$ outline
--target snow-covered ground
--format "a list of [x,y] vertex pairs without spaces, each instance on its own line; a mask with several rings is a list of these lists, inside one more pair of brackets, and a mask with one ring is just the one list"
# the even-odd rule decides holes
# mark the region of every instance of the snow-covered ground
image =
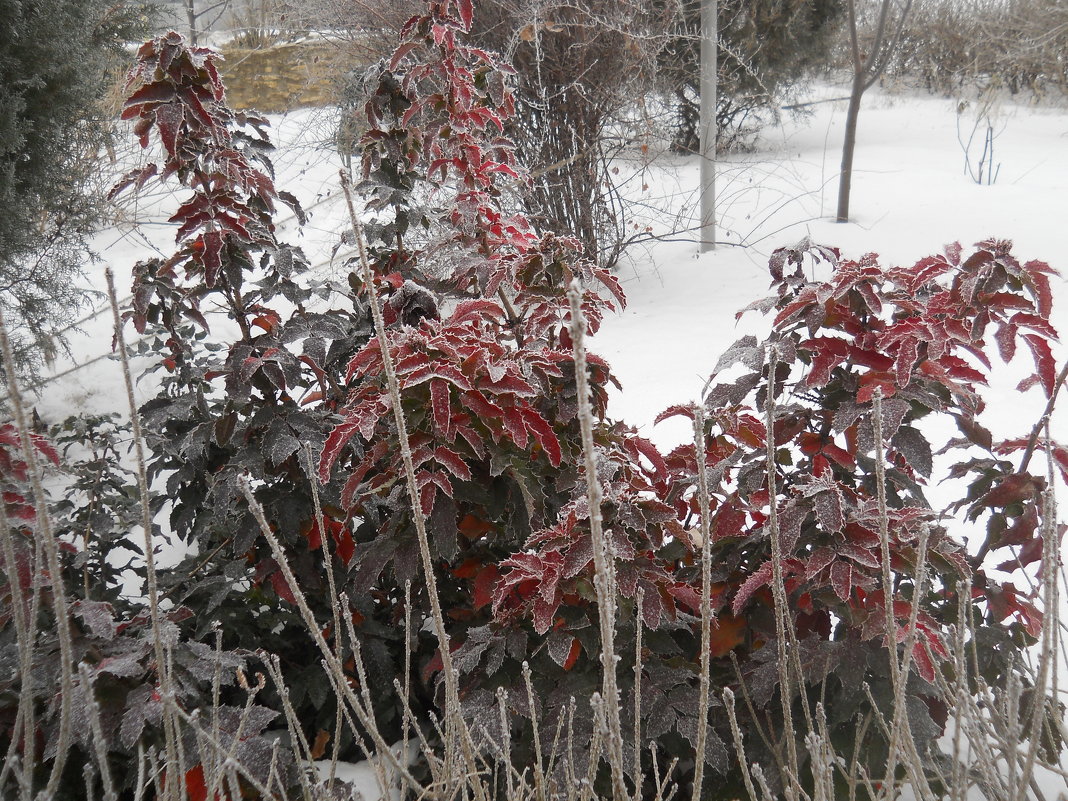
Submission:
[[[625,389],[613,397],[609,415],[636,426],[661,446],[669,447],[690,437],[686,423],[652,425],[655,415],[669,405],[696,399],[720,353],[744,332],[761,329],[761,318],[750,314],[737,326],[734,312],[768,292],[767,258],[774,249],[808,236],[854,257],[874,250],[888,263],[911,263],[957,240],[966,246],[990,237],[1014,240],[1019,258],[1045,260],[1068,275],[1068,110],[1002,104],[997,111],[994,161],[1001,166],[996,184],[979,186],[965,172],[957,124],[967,137],[975,121],[967,108],[959,115],[958,100],[871,91],[865,99],[858,133],[850,224],[833,222],[845,103],[831,102],[810,106],[811,115],[766,130],[751,153],[726,157],[719,166],[719,223],[723,245],[701,256],[690,234],[676,232],[678,215],[696,207],[699,161],[663,153],[646,166],[640,182],[649,188],[637,193],[647,203],[634,221],[661,237],[631,248],[618,271],[630,301],[625,312],[607,320],[590,347],[609,361]],[[326,113],[305,111],[273,120],[279,185],[296,194],[312,213],[310,224],[299,233],[292,222],[282,226],[282,237],[303,246],[322,272],[340,274],[340,266],[330,262],[330,250],[344,224],[337,180],[339,160],[329,149],[330,123]],[[130,222],[102,232],[96,244],[103,263],[90,267],[89,282],[103,289],[103,264],[114,268],[121,294],[128,285],[130,265],[158,249],[168,254],[174,231],[159,217],[168,200],[160,195],[124,208]],[[44,418],[54,421],[77,411],[107,411],[124,407],[118,364],[104,358],[60,377],[45,386],[37,405]],[[1026,433],[1045,405],[1040,390],[1018,394],[1015,373],[993,383],[986,425],[1007,437]],[[76,363],[83,363],[109,351],[110,313],[89,320],[72,342]],[[1068,332],[1068,277],[1054,278],[1056,328]],[[1053,437],[1068,440],[1068,412],[1062,407],[1052,421]],[[816,87],[821,98],[842,94],[836,87]],[[373,783],[363,788],[366,801],[375,797]],[[138,389],[148,397],[153,385],[145,381]],[[68,371],[73,364],[60,362],[54,372]],[[1063,346],[1056,355],[1061,363],[1068,355]]]

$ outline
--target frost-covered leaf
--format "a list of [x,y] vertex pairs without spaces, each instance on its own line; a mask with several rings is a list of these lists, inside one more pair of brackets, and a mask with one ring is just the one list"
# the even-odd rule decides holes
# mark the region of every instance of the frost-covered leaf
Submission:
[[74,604],[73,613],[84,622],[94,636],[109,641],[115,637],[117,630],[117,624],[114,618],[114,613],[111,604],[99,601],[80,600]]

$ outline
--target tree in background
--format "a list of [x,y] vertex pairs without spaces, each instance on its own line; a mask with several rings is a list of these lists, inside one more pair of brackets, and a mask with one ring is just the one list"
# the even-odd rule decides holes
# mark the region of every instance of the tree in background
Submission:
[[848,222],[853,162],[856,140],[856,132],[862,96],[882,75],[898,47],[913,0],[905,0],[900,4],[887,0],[883,0],[874,6],[875,17],[870,34],[866,36],[864,20],[858,10],[856,0],[847,0],[849,35],[852,71],[851,93],[847,111],[839,185],[837,222]]
[[517,112],[508,129],[521,161],[532,166],[533,183],[524,199],[526,210],[544,230],[579,239],[587,256],[604,266],[614,265],[627,241],[624,207],[609,162],[628,142],[626,119],[633,112],[636,99],[647,94],[655,85],[658,53],[666,44],[676,11],[674,6],[626,0],[586,0],[578,4],[544,0],[531,3],[514,0],[482,0],[471,35],[481,46],[506,54],[514,68]]
[[90,188],[106,129],[99,107],[117,56],[124,58],[122,42],[140,38],[148,24],[150,6],[138,3],[109,0],[41,0],[32,4],[11,0],[0,0],[0,206],[0,304],[12,333],[19,366],[31,372],[39,369],[56,346],[50,332],[83,304],[87,295],[75,282],[89,256],[86,240],[102,208]]
[[[719,0],[718,39],[719,49],[717,123],[719,145],[727,148],[751,129],[754,113],[772,105],[778,95],[826,62],[836,24],[844,7],[842,0]],[[675,34],[660,54],[661,76],[677,100],[678,118],[675,145],[680,150],[697,152],[699,145],[700,92],[700,0],[682,0]]]

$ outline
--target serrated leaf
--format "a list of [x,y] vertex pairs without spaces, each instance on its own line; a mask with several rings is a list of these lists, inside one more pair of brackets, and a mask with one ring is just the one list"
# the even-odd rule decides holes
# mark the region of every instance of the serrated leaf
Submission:
[[430,391],[433,419],[436,430],[442,436],[447,436],[450,426],[450,415],[449,392],[448,384],[443,379],[432,379],[430,383]]
[[841,492],[836,485],[825,491],[820,492],[813,497],[813,508],[822,530],[830,534],[840,532],[845,524]]
[[271,466],[277,466],[287,459],[300,448],[300,442],[293,434],[287,425],[282,420],[275,420],[270,427],[266,437],[266,455]]
[[579,642],[569,633],[560,629],[553,629],[549,634],[546,641],[547,649],[550,656],[557,665],[564,667],[570,657],[575,643]]
[[890,441],[894,448],[903,456],[910,467],[923,477],[930,477],[933,469],[933,458],[931,446],[929,442],[920,431],[909,426],[902,426],[896,433]]
[[738,617],[751,596],[760,588],[770,583],[773,573],[773,563],[769,561],[762,564],[739,588],[732,603],[732,612],[734,616]]
[[437,493],[435,499],[432,513],[427,517],[427,524],[431,534],[433,543],[438,554],[443,558],[450,562],[455,558],[458,551],[457,536],[458,532],[457,517],[457,508],[453,499],[444,493]]
[[73,607],[74,614],[84,622],[94,636],[109,641],[115,637],[117,630],[117,624],[114,619],[112,604],[100,601],[80,600]]
[[832,588],[841,600],[848,603],[850,599],[852,586],[853,568],[849,562],[839,560],[832,563],[830,576]]

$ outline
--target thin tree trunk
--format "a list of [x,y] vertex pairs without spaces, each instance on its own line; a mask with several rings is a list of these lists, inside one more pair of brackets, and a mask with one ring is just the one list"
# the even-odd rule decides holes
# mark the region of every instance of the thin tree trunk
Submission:
[[198,46],[197,16],[194,3],[194,0],[186,0],[185,4],[188,23],[189,37],[190,45],[194,47]]
[[848,222],[853,162],[856,142],[856,133],[860,108],[864,87],[861,74],[854,77],[846,118],[838,197],[837,222]]
[[700,124],[701,170],[701,189],[700,252],[706,252],[715,248],[716,230],[715,176],[716,144],[717,135],[716,124],[717,90],[718,0],[703,0],[701,12],[702,22],[701,53],[701,101]]

